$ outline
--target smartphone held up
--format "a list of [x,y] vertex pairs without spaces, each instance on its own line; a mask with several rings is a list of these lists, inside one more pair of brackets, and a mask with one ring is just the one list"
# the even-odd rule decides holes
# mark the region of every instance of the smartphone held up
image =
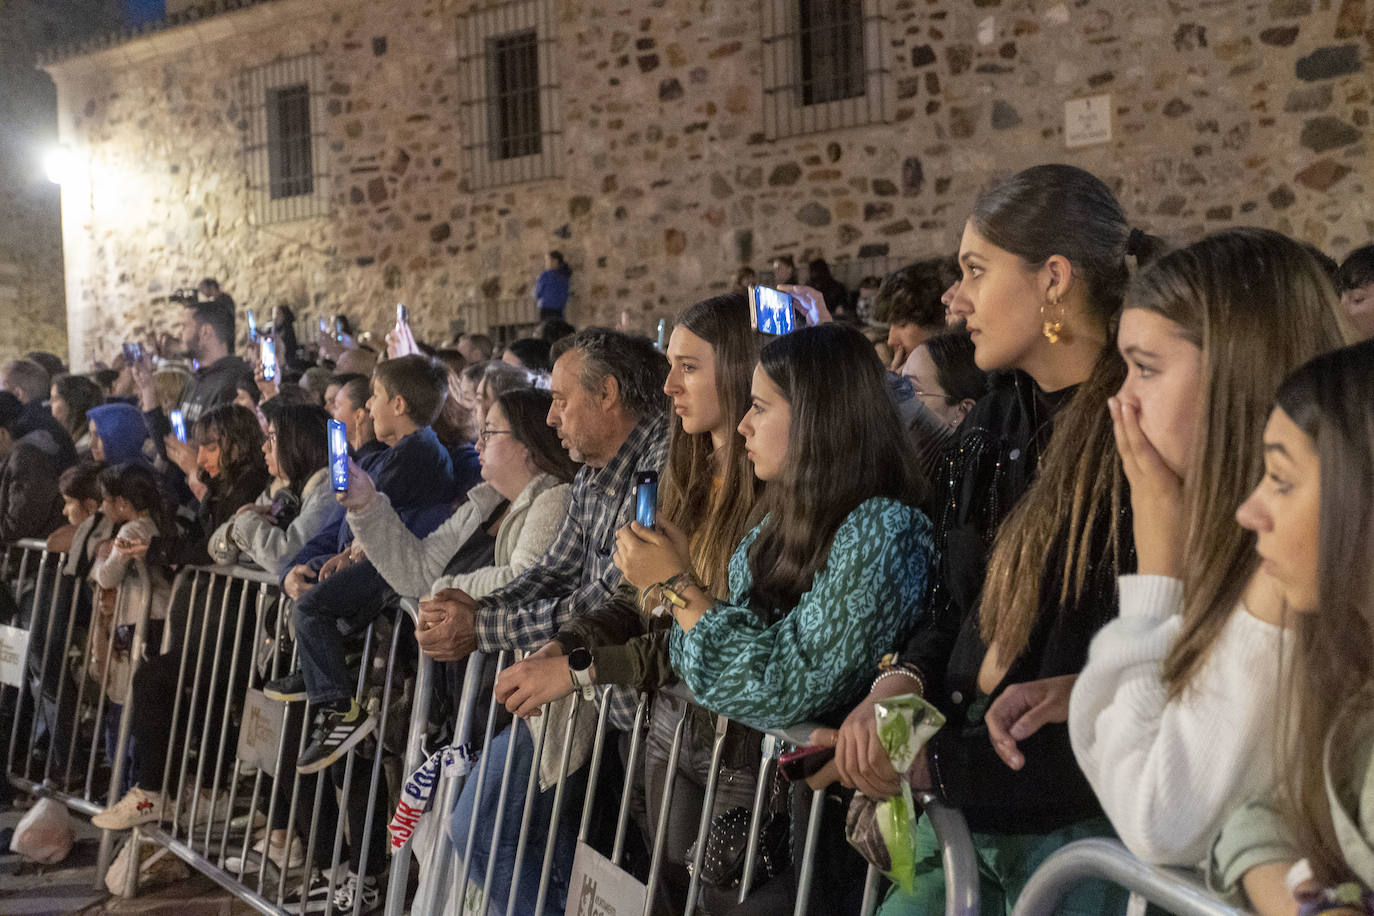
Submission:
[[795,317],[790,295],[774,288],[763,286],[750,286],[748,294],[751,306],[751,326],[756,330],[773,335],[780,335],[791,333],[795,327]]
[[655,527],[658,483],[658,473],[651,470],[640,470],[635,473],[635,492],[636,504],[635,520],[644,527],[651,528]]
[[327,424],[328,452],[331,481],[334,491],[340,493],[347,492],[349,488],[348,445],[345,424],[339,420],[330,419]]
[[263,337],[260,342],[260,359],[264,380],[275,381],[277,374],[277,362],[274,338],[269,337]]

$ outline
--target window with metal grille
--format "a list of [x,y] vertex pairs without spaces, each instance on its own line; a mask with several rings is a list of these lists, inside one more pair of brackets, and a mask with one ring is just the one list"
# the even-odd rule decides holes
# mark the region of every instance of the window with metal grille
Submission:
[[554,177],[561,175],[561,113],[559,107],[553,0],[512,0],[472,11],[459,19],[459,72],[464,186],[471,190]]
[[319,57],[315,54],[304,54],[245,69],[240,73],[237,96],[243,116],[238,124],[243,138],[243,162],[256,224],[284,222],[327,215],[330,207],[322,131],[325,121],[320,94]]
[[541,146],[539,98],[537,33],[534,29],[488,39],[488,83],[490,95],[488,103],[489,159],[502,160],[539,154]]
[[762,6],[764,99],[765,129],[772,139],[890,120],[891,95],[884,44],[885,20],[880,11],[880,0],[766,0]]
[[310,103],[309,86],[302,84],[293,86],[268,90],[267,121],[270,196],[272,200],[312,193],[313,189],[312,148],[310,126]]
[[811,105],[853,98],[864,94],[863,10],[861,0],[799,0],[798,49],[800,73],[801,104]]

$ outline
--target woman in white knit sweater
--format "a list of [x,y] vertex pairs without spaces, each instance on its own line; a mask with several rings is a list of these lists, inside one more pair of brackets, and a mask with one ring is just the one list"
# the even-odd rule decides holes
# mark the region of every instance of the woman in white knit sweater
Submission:
[[1126,298],[1117,341],[1130,373],[1110,408],[1131,494],[1138,574],[1119,577],[1120,617],[1099,631],[1073,690],[1067,716],[1075,755],[1122,840],[1138,857],[1157,864],[1198,865],[1228,814],[1249,798],[1269,792],[1274,775],[1269,761],[1276,737],[1283,602],[1277,584],[1258,567],[1253,534],[1237,525],[1234,514],[1263,473],[1261,438],[1269,404],[1284,376],[1299,364],[1345,341],[1337,300],[1319,266],[1298,243],[1266,230],[1240,229],[1220,233],[1159,259],[1136,278]]
[[[514,579],[542,557],[567,513],[571,481],[578,468],[545,421],[551,400],[547,392],[525,387],[500,394],[487,413],[477,442],[484,482],[469,490],[467,501],[450,518],[423,539],[408,532],[385,495],[377,492],[364,475],[358,474],[343,501],[359,552],[367,557],[395,591],[403,596],[420,597],[453,586],[479,598]],[[462,568],[461,551],[482,530],[495,537],[494,563],[444,573],[453,564]]]

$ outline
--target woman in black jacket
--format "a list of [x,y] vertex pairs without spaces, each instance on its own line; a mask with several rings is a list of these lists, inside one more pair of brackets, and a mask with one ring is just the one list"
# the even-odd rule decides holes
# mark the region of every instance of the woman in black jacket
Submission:
[[[907,774],[915,788],[933,791],[963,811],[975,836],[984,912],[1010,910],[1030,874],[1049,853],[1073,839],[1112,832],[1072,753],[1066,725],[1048,725],[1021,743],[1025,765],[1014,771],[999,759],[989,733],[987,709],[1008,690],[1029,696],[1026,685],[1077,674],[1095,630],[1116,614],[1115,576],[1134,567],[1127,499],[1105,404],[1125,373],[1109,332],[1128,281],[1127,255],[1142,259],[1154,241],[1131,229],[1107,185],[1077,167],[1037,166],[981,193],[960,244],[961,284],[952,308],[971,330],[979,368],[1007,370],[961,424],[947,460],[945,505],[936,522],[941,571],[931,591],[929,612],[903,652],[878,673],[869,697],[850,715],[838,734],[836,764],[840,778],[874,798],[892,795],[900,784],[876,738],[873,704],[898,693],[919,692],[943,711],[948,720]],[[945,890],[938,843],[924,818],[917,829],[915,896],[894,891],[882,907],[885,914],[933,912],[943,907]],[[1124,910],[1125,897],[1100,883],[1083,882],[1059,912],[1096,914]]]

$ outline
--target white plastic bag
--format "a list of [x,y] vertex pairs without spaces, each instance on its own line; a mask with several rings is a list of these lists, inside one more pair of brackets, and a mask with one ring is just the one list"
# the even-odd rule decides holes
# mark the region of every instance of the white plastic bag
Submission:
[[55,864],[61,862],[69,853],[74,842],[74,831],[70,815],[65,806],[56,800],[44,797],[21,819],[15,830],[10,845],[11,850],[29,860],[44,864]]
[[173,883],[190,878],[189,869],[167,849],[147,840],[136,841],[131,834],[114,858],[105,876],[105,884],[109,892],[117,896],[124,896],[129,871],[137,853],[139,863],[138,889],[141,890]]

